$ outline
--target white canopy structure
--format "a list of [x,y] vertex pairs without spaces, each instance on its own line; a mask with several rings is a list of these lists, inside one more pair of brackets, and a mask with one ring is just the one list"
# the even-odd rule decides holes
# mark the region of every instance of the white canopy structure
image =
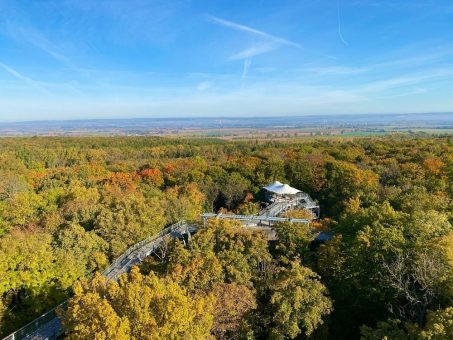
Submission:
[[319,206],[308,194],[281,182],[275,181],[273,183],[263,187],[265,200],[268,204],[267,206],[263,211],[265,215],[267,211],[272,211],[280,204],[290,204],[293,208],[300,207],[309,210],[313,213],[313,218],[319,218]]
[[284,184],[278,181],[275,181],[275,182],[267,186],[263,187],[263,189],[269,192],[279,195],[295,195],[301,192],[301,191],[288,185],[289,184]]

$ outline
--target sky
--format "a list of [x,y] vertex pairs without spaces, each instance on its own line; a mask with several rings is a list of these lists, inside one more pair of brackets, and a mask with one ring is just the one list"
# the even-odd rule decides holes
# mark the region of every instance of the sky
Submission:
[[237,116],[283,116],[294,115],[439,112],[453,111],[453,2],[449,0],[320,0],[277,1],[263,0],[178,0],[0,0],[0,121],[103,118]]

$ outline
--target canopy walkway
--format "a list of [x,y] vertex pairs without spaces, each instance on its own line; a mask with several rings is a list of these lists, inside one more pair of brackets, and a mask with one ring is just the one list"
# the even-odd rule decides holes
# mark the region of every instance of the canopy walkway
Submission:
[[[116,281],[121,274],[129,272],[132,266],[139,264],[147,257],[155,253],[165,241],[171,238],[180,238],[185,235],[190,239],[192,233],[199,228],[195,225],[190,225],[184,221],[180,221],[166,228],[157,234],[152,236],[133,245],[114,261],[109,267],[104,270],[102,274],[108,278]],[[278,216],[289,210],[301,207],[311,210],[315,208],[320,210],[309,195],[296,197],[290,200],[285,200],[274,202],[261,211],[258,215],[238,215],[205,213],[201,215],[205,223],[208,218],[228,219],[239,220],[244,227],[252,229],[267,229],[266,233],[270,239],[275,239],[274,233],[270,233],[271,229],[273,223],[285,221],[296,223],[309,223],[311,219],[302,219],[279,217]],[[25,339],[34,340],[55,339],[64,333],[61,322],[56,313],[58,308],[66,309],[67,301],[58,306],[36,319],[15,332],[4,338],[4,340],[18,340]]]

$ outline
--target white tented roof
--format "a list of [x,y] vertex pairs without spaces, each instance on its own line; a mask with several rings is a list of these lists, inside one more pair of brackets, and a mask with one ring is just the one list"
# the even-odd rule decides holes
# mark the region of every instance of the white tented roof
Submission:
[[293,195],[298,193],[301,192],[301,191],[288,185],[289,184],[284,184],[278,181],[275,181],[275,182],[267,186],[266,186],[262,188],[268,191],[280,195],[288,195],[286,194]]

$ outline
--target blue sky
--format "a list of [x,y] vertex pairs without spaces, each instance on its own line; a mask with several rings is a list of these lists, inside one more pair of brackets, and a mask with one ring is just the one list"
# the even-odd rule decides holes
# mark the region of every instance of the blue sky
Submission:
[[101,0],[0,0],[0,121],[56,119],[152,117],[301,115],[310,114],[419,112],[453,111],[453,2],[449,0],[359,0],[239,1]]

